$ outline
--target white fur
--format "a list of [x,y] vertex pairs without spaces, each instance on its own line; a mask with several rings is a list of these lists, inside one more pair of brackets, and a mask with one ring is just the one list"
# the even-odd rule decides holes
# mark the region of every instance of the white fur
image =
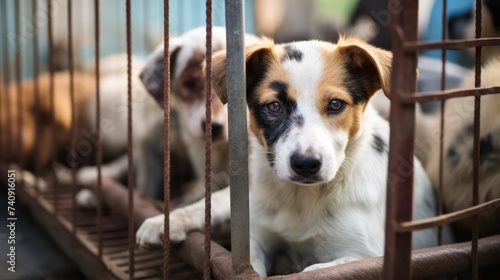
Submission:
[[[379,256],[383,254],[384,243],[386,183],[387,179],[388,153],[375,150],[372,146],[373,138],[375,133],[387,143],[389,142],[389,124],[368,104],[365,111],[361,131],[349,140],[344,132],[327,129],[314,104],[318,81],[321,76],[324,62],[314,46],[320,42],[295,43],[294,47],[305,54],[301,62],[285,62],[284,67],[289,84],[296,89],[298,109],[304,117],[304,126],[292,129],[278,141],[275,148],[276,156],[275,167],[271,167],[266,157],[267,152],[252,134],[250,138],[251,149],[250,162],[250,256],[253,267],[262,276],[266,276],[274,254],[279,248],[290,252],[296,270],[310,270],[342,263],[362,258]],[[289,158],[296,149],[303,150],[309,148],[322,155],[324,163],[319,171],[323,181],[316,184],[302,185],[290,181]],[[414,219],[434,216],[436,211],[435,196],[431,185],[419,161],[414,158]],[[192,205],[170,213],[170,233],[174,241],[182,241],[188,231],[203,229],[204,202],[200,201]],[[160,216],[145,221],[137,233],[137,243],[143,246],[149,246],[161,243],[163,220]],[[227,222],[230,218],[228,190],[213,193],[212,226]],[[413,247],[419,248],[437,245],[437,229],[414,232]]]

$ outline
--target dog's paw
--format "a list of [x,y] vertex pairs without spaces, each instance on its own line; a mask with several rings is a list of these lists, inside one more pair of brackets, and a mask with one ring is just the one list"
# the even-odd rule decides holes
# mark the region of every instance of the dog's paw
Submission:
[[316,264],[306,267],[303,271],[305,272],[334,266],[350,262],[358,260],[360,258],[352,257],[348,257],[350,256],[346,257],[343,257],[333,261],[324,263],[320,263]]
[[140,246],[144,248],[156,248],[161,246],[163,237],[164,229],[164,215],[163,214],[146,219],[139,228],[136,234],[136,243]]
[[86,189],[82,189],[77,193],[76,198],[77,205],[81,208],[88,209],[95,209],[97,206],[97,199],[95,195],[91,190]]
[[[164,232],[164,215],[162,214],[160,215],[146,219],[142,224],[138,230],[136,234],[136,243],[142,247],[147,248],[153,248],[161,246],[163,240]],[[187,220],[182,218],[182,212],[178,211],[173,211],[170,215],[170,222],[169,233],[170,241],[174,243],[179,243],[185,240],[187,235],[185,224],[184,225],[183,221]]]

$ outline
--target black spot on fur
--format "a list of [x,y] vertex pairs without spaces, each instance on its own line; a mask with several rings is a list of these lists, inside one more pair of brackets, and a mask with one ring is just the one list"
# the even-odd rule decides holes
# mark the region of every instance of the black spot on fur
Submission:
[[266,155],[271,167],[273,167],[274,166],[275,156],[273,153],[268,152]]
[[484,3],[489,10],[490,10],[493,20],[494,27],[497,31],[500,30],[500,1],[496,0],[484,0]]
[[346,87],[352,98],[352,102],[356,105],[362,103],[367,102],[369,97],[368,93],[363,85],[363,79],[361,78],[363,69],[358,68],[349,63],[345,65],[346,73],[345,78],[343,82]]
[[288,60],[294,60],[298,62],[301,62],[303,58],[303,53],[292,46],[288,45],[287,45],[284,47],[286,52],[284,58],[283,56],[283,61]]
[[495,152],[495,148],[493,144],[493,138],[492,134],[487,134],[487,135],[481,138],[480,141],[480,152],[479,150],[480,158],[480,163],[484,163],[490,156],[492,154]]
[[447,153],[447,161],[450,162],[451,166],[453,169],[457,167],[460,161],[460,156],[453,145],[449,147]]
[[[267,105],[258,103],[256,99],[252,99],[248,106],[253,113],[257,124],[263,131],[264,137],[268,146],[273,147],[280,138],[285,136],[287,131],[293,126],[294,122],[300,123],[301,117],[296,117],[297,115],[296,111],[297,107],[296,101],[289,98],[286,92],[281,91],[277,92],[275,97],[279,100],[282,107],[282,111],[277,113],[270,111]],[[280,90],[283,88],[282,85],[278,85]]]
[[383,139],[379,136],[378,135],[374,135],[373,142],[372,141],[372,146],[377,152],[382,153],[385,151],[387,151],[387,145]]

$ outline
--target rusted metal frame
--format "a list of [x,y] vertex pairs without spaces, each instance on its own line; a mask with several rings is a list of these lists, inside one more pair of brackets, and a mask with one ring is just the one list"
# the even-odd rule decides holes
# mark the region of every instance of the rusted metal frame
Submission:
[[135,236],[135,225],[133,217],[134,209],[134,186],[133,141],[132,109],[132,63],[131,59],[132,53],[132,45],[131,14],[131,0],[126,0],[126,17],[127,61],[127,86],[128,84],[127,93],[127,135],[128,141],[127,145],[128,161],[128,199],[129,203],[128,216],[129,246],[129,259],[130,265],[129,278],[134,279],[134,258]]
[[170,48],[170,0],[164,0],[164,71],[163,75],[164,79],[164,102],[163,106],[164,110],[164,168],[164,219],[163,257],[164,261],[163,270],[163,279],[168,279],[169,273],[170,249],[169,226],[170,200],[170,180],[171,176],[170,171],[170,160],[171,156],[170,151],[170,145],[171,141],[170,134],[170,129],[171,125],[170,120],[170,55],[169,47]]
[[[55,103],[54,80],[54,75],[55,71],[54,62],[54,54],[53,31],[52,2],[52,0],[47,0],[48,24],[48,42],[49,78],[50,111],[51,119],[51,134],[52,142],[54,145],[52,148],[52,157],[53,163],[56,163],[57,157],[57,147],[58,143],[56,122],[55,111]],[[56,216],[59,215],[59,202],[58,183],[56,179],[54,182],[55,196],[54,209],[54,213]]]
[[[443,215],[443,192],[442,188],[443,182],[443,162],[444,154],[443,156],[444,139],[445,119],[444,115],[445,107],[445,100],[441,101],[440,120],[440,134],[439,165],[439,169],[438,196],[438,216]],[[443,42],[447,41],[448,35],[448,12],[447,14],[448,6],[448,0],[443,0],[442,28],[442,40]],[[446,88],[446,70],[447,50],[442,48],[442,54],[441,58],[442,62],[440,88],[443,92]],[[442,245],[442,226],[438,226],[438,245]]]
[[430,92],[423,94],[413,93],[405,94],[402,98],[403,103],[426,102],[438,101],[461,97],[474,96],[480,96],[500,93],[500,85],[495,87],[481,88],[458,89],[439,91]]
[[[71,107],[71,125],[72,123],[70,140],[71,142],[71,154],[73,159],[76,159],[76,137],[77,129],[75,96],[74,85],[74,68],[73,45],[73,30],[72,24],[73,20],[72,5],[72,0],[68,0],[67,5],[67,20],[68,36],[67,40],[68,54],[68,64],[70,81],[69,86],[70,97]],[[72,211],[72,226],[73,234],[76,234],[76,228],[77,213],[75,205],[76,205],[76,192],[77,194],[76,180],[77,164],[75,162],[70,164],[71,170],[71,188],[73,196],[72,199],[73,206]]]
[[[38,42],[38,34],[37,13],[38,11],[37,0],[32,0],[32,19],[34,27],[33,40],[33,47],[34,55],[33,53],[34,66],[33,71],[34,93],[34,99],[35,115],[38,116],[39,114],[40,103],[39,88],[39,82],[38,78],[40,71],[39,63]],[[39,174],[39,170],[38,153],[40,149],[39,141],[35,141],[35,160],[34,164],[35,184],[35,188],[38,197],[40,195],[39,184],[39,179],[37,175]],[[40,139],[40,124],[37,122],[35,122],[35,139]]]
[[211,242],[211,184],[212,156],[212,80],[211,82],[212,74],[212,0],[206,0],[206,59],[205,72],[206,94],[206,100],[205,141],[205,227],[204,256],[205,254],[203,275],[205,280],[211,280],[211,264],[210,260]]
[[5,102],[7,105],[5,106],[6,110],[6,145],[7,147],[6,152],[6,156],[7,160],[11,160],[10,158],[14,149],[13,145],[12,132],[12,113],[11,109],[12,103],[11,104],[10,80],[10,72],[9,65],[10,67],[9,54],[9,47],[7,38],[8,34],[8,25],[7,6],[6,1],[1,1],[2,6],[2,33],[5,37],[2,48],[3,50],[3,57],[4,59],[3,64],[4,88]]
[[[383,275],[385,279],[411,279],[411,232],[397,232],[394,226],[395,223],[403,222],[412,220],[413,190],[413,164],[415,103],[404,104],[401,99],[403,92],[416,92],[416,84],[417,54],[403,51],[404,34],[407,40],[417,40],[418,35],[417,28],[418,1],[405,0],[401,2],[402,7],[400,13],[395,15],[391,25],[393,33],[393,52],[394,56],[392,65],[391,90],[392,100],[390,117],[391,127],[390,132],[389,163],[388,167],[386,214],[386,234]],[[403,170],[400,166],[403,161],[409,170]]]
[[[94,3],[95,31],[94,30],[95,40],[95,65],[96,87],[96,129],[99,135],[99,140],[97,144],[96,151],[97,179],[97,188],[96,192],[97,194],[98,200],[102,200],[102,159],[103,155],[102,148],[103,138],[104,136],[101,131],[100,118],[101,120],[100,92],[100,0],[95,0]],[[102,204],[99,203],[97,206],[97,211],[98,237],[98,257],[102,259],[103,244],[102,243],[102,222],[103,224],[102,218],[103,214],[102,208]]]
[[[472,205],[475,206],[479,204],[479,177],[480,155],[480,147],[479,143],[480,139],[480,124],[481,96],[474,96],[474,121],[473,154],[473,174]],[[472,258],[472,280],[478,280],[478,275],[479,261],[478,257],[479,219],[477,215],[472,218],[472,240],[471,244]],[[481,75],[482,53],[482,47],[477,45],[475,52],[475,88],[481,88]],[[476,40],[482,37],[482,0],[476,0],[476,15],[475,30]]]
[[22,37],[20,26],[20,17],[21,19],[20,1],[15,1],[14,3],[15,11],[14,15],[15,19],[15,78],[17,101],[17,140],[18,164],[20,168],[19,173],[21,173],[24,166],[23,157],[24,154],[23,149],[23,119],[22,108],[23,104],[22,83],[22,50],[21,41],[17,39]]
[[475,216],[482,213],[496,209],[500,209],[500,198],[494,200],[477,205],[469,208],[454,212],[437,216],[435,217],[413,221],[404,222],[399,224],[395,225],[397,231],[402,232],[406,232],[428,228],[445,225],[456,221],[461,220]]
[[498,46],[500,43],[500,38],[481,38],[477,39],[455,40],[449,40],[445,42],[437,41],[439,42],[431,42],[409,41],[405,42],[403,46],[405,52],[410,52],[430,50],[441,49],[451,50],[455,50],[483,46]]
[[72,233],[72,224],[60,216],[54,216],[52,213],[52,206],[40,196],[37,198],[35,193],[23,188],[18,190],[18,197],[20,202],[30,209],[32,213],[37,213],[33,217],[45,230],[59,246],[74,262],[89,279],[114,279],[119,277],[114,276],[106,270],[104,265],[95,256],[97,252],[90,249],[94,246],[77,232],[76,237],[79,242],[75,242],[75,237]]
[[249,188],[248,165],[248,149],[246,103],[246,88],[244,46],[244,36],[245,32],[244,23],[244,1],[240,0],[225,0],[226,25],[228,100],[229,140],[229,164],[230,184],[231,214],[231,228],[232,262],[235,273],[241,273],[249,270],[254,271],[250,265],[249,250]]

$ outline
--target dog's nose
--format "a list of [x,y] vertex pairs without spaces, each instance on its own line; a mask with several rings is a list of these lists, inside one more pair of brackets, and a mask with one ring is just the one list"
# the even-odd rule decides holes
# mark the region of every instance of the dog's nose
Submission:
[[291,158],[291,167],[298,175],[306,177],[309,176],[314,175],[320,170],[322,162],[320,157],[315,155],[306,155],[298,153],[294,153]]
[[[212,139],[213,139],[217,138],[221,136],[223,132],[223,125],[219,123],[215,122],[212,122]],[[206,122],[204,121],[202,121],[202,128],[204,132],[206,128]]]

